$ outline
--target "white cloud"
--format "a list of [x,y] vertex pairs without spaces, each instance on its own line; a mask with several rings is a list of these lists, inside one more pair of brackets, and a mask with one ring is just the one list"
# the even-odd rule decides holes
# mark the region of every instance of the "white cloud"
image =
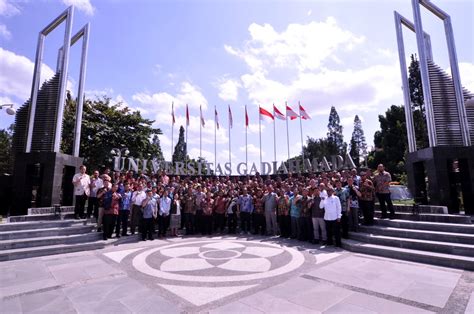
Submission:
[[[0,68],[2,69],[0,72],[0,95],[19,98],[18,99],[25,102],[30,96],[33,72],[34,68],[34,63],[26,57],[18,55],[13,52],[4,49],[0,47]],[[54,71],[47,65],[43,64],[42,69],[41,82],[52,77],[54,75]]]
[[226,80],[221,80],[218,84],[219,93],[218,95],[222,100],[227,101],[237,101],[238,97],[238,91],[241,86],[240,82],[234,79],[228,79]]
[[329,17],[323,22],[312,22],[308,24],[289,24],[286,30],[280,33],[276,31],[271,25],[267,24],[261,25],[253,23],[249,26],[250,40],[246,42],[243,49],[237,49],[229,46],[225,46],[226,51],[243,59],[254,72],[258,71],[267,72],[269,67],[292,67],[301,71],[314,70],[319,68],[328,57],[332,56],[335,51],[341,48],[350,50],[363,42],[365,37],[356,35],[339,27],[336,21],[333,17]]
[[20,9],[17,5],[17,4],[12,3],[12,1],[6,0],[0,0],[0,16],[12,16],[20,13]]
[[[189,108],[196,108],[198,109],[201,104],[203,110],[207,109],[208,103],[206,99],[197,86],[195,86],[188,82],[181,83],[179,92],[174,96],[166,92],[162,92],[151,94],[147,92],[136,93],[132,97],[133,100],[145,105],[153,106],[156,110],[156,108],[162,109],[164,107],[166,108],[171,107],[171,103],[174,102],[175,109],[178,108],[184,108],[188,104]],[[155,109],[150,108],[151,112]]]
[[95,10],[90,1],[91,0],[62,0],[63,3],[68,6],[72,5],[79,10],[84,12],[85,14],[90,16],[94,14]]
[[[250,143],[250,144],[247,145],[247,149],[249,157],[250,156],[259,156],[260,154],[260,148],[256,146],[255,145]],[[245,153],[245,146],[241,146],[239,149],[240,151]],[[262,155],[263,157],[265,156],[265,152],[262,148]]]
[[11,33],[6,26],[7,25],[1,24],[0,25],[0,37],[2,37],[8,40],[11,38]]
[[[251,134],[258,134],[259,132],[259,125],[260,124],[256,123],[255,124],[249,123],[248,128],[248,133]],[[261,124],[261,127],[262,133],[265,129],[265,124]],[[245,133],[245,129],[243,132]]]

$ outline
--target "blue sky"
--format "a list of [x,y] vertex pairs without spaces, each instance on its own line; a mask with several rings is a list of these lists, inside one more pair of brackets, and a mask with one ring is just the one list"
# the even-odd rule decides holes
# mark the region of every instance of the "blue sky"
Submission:
[[[192,157],[199,156],[199,105],[203,107],[206,125],[203,131],[203,156],[214,161],[214,105],[218,109],[221,128],[217,135],[217,161],[228,162],[227,104],[232,107],[234,126],[231,131],[233,163],[245,160],[243,106],[247,104],[251,123],[248,137],[249,161],[259,161],[258,105],[271,110],[273,102],[283,112],[285,100],[296,112],[298,100],[313,119],[302,123],[304,137],[325,137],[330,106],[335,105],[343,122],[345,140],[349,143],[355,114],[360,115],[369,146],[373,143],[373,134],[379,127],[378,118],[390,105],[403,103],[393,15],[394,10],[413,20],[410,0],[374,1],[237,1],[67,0],[0,0],[0,103],[13,103],[19,106],[29,98],[37,37],[39,31],[71,4],[75,5],[73,33],[90,21],[91,32],[86,84],[87,96],[106,95],[142,112],[145,117],[156,120],[155,125],[163,130],[161,141],[165,156],[169,159],[171,146],[170,109],[174,100],[177,120],[174,135],[176,144],[178,126],[184,123],[184,107],[187,102],[190,107],[189,150]],[[474,92],[474,2],[467,0],[435,0],[435,4],[451,15],[454,29],[462,84]],[[442,22],[422,8],[423,27],[432,37],[434,59],[444,70],[449,68]],[[61,41],[63,28],[59,28],[46,39],[44,78],[52,75]],[[273,161],[273,124],[263,119],[262,124],[263,160]],[[76,45],[71,52],[69,89],[77,91],[80,45]],[[286,159],[287,151],[285,122],[277,119],[277,160]],[[301,146],[299,121],[289,122],[291,155],[299,154]],[[416,51],[414,34],[404,29],[407,58]],[[13,123],[12,117],[0,111],[0,129]]]

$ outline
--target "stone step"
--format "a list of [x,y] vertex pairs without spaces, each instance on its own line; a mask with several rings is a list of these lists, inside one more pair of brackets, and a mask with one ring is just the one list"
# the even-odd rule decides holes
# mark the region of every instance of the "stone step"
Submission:
[[365,233],[394,237],[408,238],[415,239],[436,241],[453,243],[468,244],[474,245],[474,234],[466,234],[460,233],[444,232],[429,230],[418,230],[399,228],[390,227],[382,226],[360,226],[359,230]]
[[422,251],[404,248],[394,247],[372,244],[352,240],[344,239],[343,238],[342,243],[343,248],[350,251],[360,253],[398,259],[421,263],[436,265],[473,271],[474,269],[474,258],[465,256]]
[[393,220],[384,219],[380,219],[376,218],[375,221],[376,225],[398,228],[410,229],[425,230],[429,230],[443,232],[448,232],[470,234],[474,234],[474,224],[462,224],[442,223],[419,221],[413,221],[393,219]]
[[[443,206],[425,205],[419,205],[418,210],[419,213],[438,214],[448,214],[448,210],[447,207]],[[394,205],[394,208],[395,212],[413,213],[413,205]],[[376,210],[380,211],[379,207],[380,208],[378,203],[376,203],[375,206]]]
[[27,230],[4,231],[0,231],[0,241],[5,240],[24,239],[29,238],[48,237],[69,235],[91,233],[94,227],[93,225],[70,225],[50,228]]
[[0,232],[12,231],[29,230],[39,229],[54,228],[68,227],[74,224],[85,224],[88,222],[85,220],[54,220],[52,221],[20,222],[0,224]]
[[[471,220],[470,216],[461,215],[443,214],[427,214],[423,213],[418,215],[414,215],[411,213],[395,212],[395,219],[409,220],[416,221],[427,221],[432,222],[451,223],[470,224]],[[381,217],[381,211],[375,211],[375,217]]]
[[13,249],[0,251],[0,261],[5,261],[28,258],[50,255],[58,254],[62,254],[74,252],[94,250],[103,248],[107,245],[106,241],[100,240],[102,241],[97,241],[86,243],[62,244],[37,247],[33,247],[17,249]]
[[7,221],[11,223],[21,222],[36,221],[40,221],[59,220],[63,220],[74,219],[74,214],[72,213],[67,213],[65,214],[56,215],[54,214],[39,214],[29,215],[11,216],[7,218]]
[[43,246],[57,245],[62,244],[83,243],[95,241],[102,239],[102,233],[92,232],[92,233],[76,235],[45,237],[23,239],[9,240],[0,241],[0,251],[7,250],[25,248]]
[[440,253],[474,257],[474,245],[431,241],[427,240],[411,239],[368,234],[364,233],[355,233],[351,232],[348,238],[363,242],[379,245],[404,248],[423,251],[436,252]]

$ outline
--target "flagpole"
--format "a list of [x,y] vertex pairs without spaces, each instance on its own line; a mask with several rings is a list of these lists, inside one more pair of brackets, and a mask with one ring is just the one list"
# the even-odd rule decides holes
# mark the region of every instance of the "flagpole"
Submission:
[[274,161],[278,161],[276,159],[276,122],[275,107],[273,103],[273,116],[274,114],[273,125],[274,141]]
[[302,164],[304,170],[304,150],[303,137],[302,126],[302,122],[300,102],[298,102],[298,104],[300,112],[299,116],[300,124],[300,132],[301,138],[302,154]]
[[200,159],[202,159],[202,109],[200,105],[200,147],[199,145],[200,149]]
[[245,107],[245,117],[246,121],[245,136],[245,154],[246,168],[248,168],[248,154],[247,137],[248,130],[247,119],[247,113],[246,104]]
[[171,152],[170,150],[171,157],[170,161],[172,161],[173,156],[174,136],[174,102],[172,102],[172,115],[171,132],[172,133],[171,140]]
[[261,122],[260,105],[259,108],[259,135],[260,157],[260,172],[262,172],[261,166],[262,168],[262,149],[261,145],[262,147],[261,138]]
[[[215,122],[214,143],[214,150],[215,156],[214,154],[215,159],[214,168],[215,170],[217,166],[217,161],[216,144],[216,140],[217,124],[217,116],[216,105],[215,107],[215,113],[214,115],[215,119],[214,117]],[[215,174],[216,176],[216,173]]]
[[286,122],[287,139],[287,145],[288,155],[288,159],[290,159],[290,155],[289,142],[289,138],[288,121],[288,115],[286,107],[287,109],[287,102],[285,102]]
[[228,108],[229,112],[228,113],[228,122],[229,132],[228,130],[229,136],[229,161],[230,167],[232,170],[231,155],[231,133],[230,116],[231,118],[230,105]]
[[188,158],[187,152],[188,144],[188,127],[189,121],[188,117],[189,117],[188,105],[186,103],[186,125],[185,143],[186,141],[185,150],[185,164],[187,164]]

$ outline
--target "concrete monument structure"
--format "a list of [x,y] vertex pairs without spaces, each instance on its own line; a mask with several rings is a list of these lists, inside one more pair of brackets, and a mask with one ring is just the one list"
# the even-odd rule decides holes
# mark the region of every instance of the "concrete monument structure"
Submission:
[[[15,127],[13,141],[13,150],[15,154],[14,175],[13,189],[15,194],[12,215],[25,214],[28,207],[43,207],[55,204],[72,205],[73,200],[72,195],[73,187],[71,181],[76,169],[82,164],[82,160],[79,156],[79,147],[82,119],[89,33],[89,23],[72,37],[72,29],[74,10],[71,6],[50,23],[39,33],[32,86],[31,97],[18,111],[15,121]],[[73,155],[64,154],[60,150],[68,74],[70,47],[82,38],[82,47],[76,116]],[[56,73],[52,78],[40,87],[41,64],[43,60],[44,42],[47,35],[65,22],[65,29],[63,46],[59,49]]]
[[[409,150],[406,163],[410,188],[418,199],[425,203],[448,206],[450,212],[459,212],[461,200],[467,213],[474,214],[474,145],[474,95],[462,87],[460,77],[452,25],[449,15],[428,0],[412,0],[413,14],[414,23],[394,11],[405,109],[408,143]],[[402,30],[402,25],[416,33],[416,38],[423,89],[424,103],[426,110],[426,121],[429,143],[429,148],[417,149],[408,81]],[[423,29],[420,9],[420,5],[443,21],[445,32],[451,72],[451,77],[433,62],[430,37]]]

